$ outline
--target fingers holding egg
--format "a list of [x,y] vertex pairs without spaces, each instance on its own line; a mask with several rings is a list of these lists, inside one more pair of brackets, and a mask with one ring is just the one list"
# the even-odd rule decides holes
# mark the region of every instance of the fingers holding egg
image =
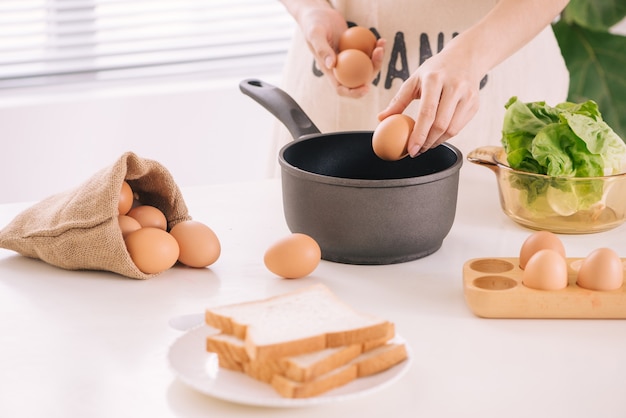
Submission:
[[408,155],[407,145],[409,136],[415,124],[414,120],[408,116],[403,114],[396,114],[388,117],[380,122],[373,133],[372,140],[372,147],[376,155],[380,158],[387,161],[394,161],[402,159]]
[[371,57],[377,43],[376,35],[370,30],[361,26],[352,26],[342,33],[339,39],[338,45],[339,51],[344,51],[350,49],[356,49],[362,51],[369,57]]
[[369,83],[374,77],[375,64],[372,60],[372,54],[377,45],[377,39],[373,32],[368,29],[357,26],[353,26],[345,31],[340,37],[338,45],[339,52],[333,70],[333,75],[340,84],[350,89],[357,89]]

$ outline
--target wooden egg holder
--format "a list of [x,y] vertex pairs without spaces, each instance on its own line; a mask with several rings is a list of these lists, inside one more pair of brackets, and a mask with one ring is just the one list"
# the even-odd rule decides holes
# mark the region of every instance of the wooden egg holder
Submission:
[[[469,260],[464,264],[463,271],[464,294],[467,304],[476,316],[488,318],[537,318],[622,319],[626,318],[626,284],[617,290],[607,291],[589,290],[576,285],[577,268],[584,258],[567,258],[568,270],[568,286],[561,290],[538,290],[526,287],[522,282],[522,271],[519,266],[519,258],[478,258]],[[623,264],[626,259],[622,259]]]

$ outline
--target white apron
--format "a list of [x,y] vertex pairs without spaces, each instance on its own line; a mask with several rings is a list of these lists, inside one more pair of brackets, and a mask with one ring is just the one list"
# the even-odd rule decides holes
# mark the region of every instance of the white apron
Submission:
[[[497,0],[401,0],[397,1],[371,0],[331,0],[332,5],[350,22],[373,29],[387,41],[382,69],[367,95],[357,99],[338,96],[330,84],[314,66],[314,59],[300,31],[296,31],[287,59],[281,87],[296,100],[322,133],[356,130],[374,130],[378,123],[377,114],[386,107],[406,77],[414,72],[422,61],[438,51],[457,34],[468,28],[484,16],[495,4]],[[552,106],[566,100],[569,82],[568,72],[551,28],[547,27],[527,45],[487,74],[480,92],[480,110],[458,135],[448,141],[460,149],[464,155],[478,146],[500,144],[504,105],[511,96],[517,96],[523,101],[545,101]],[[272,153],[271,175],[278,175],[277,155],[281,147],[294,139],[282,125],[277,122]],[[417,101],[404,112],[413,116],[417,113]],[[483,45],[487,50],[491,45]]]

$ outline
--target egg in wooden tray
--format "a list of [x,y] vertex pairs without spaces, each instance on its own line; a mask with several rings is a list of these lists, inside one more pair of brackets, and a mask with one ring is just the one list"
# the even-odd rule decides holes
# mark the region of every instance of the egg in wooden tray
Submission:
[[567,257],[564,252],[564,248],[557,235],[544,231],[538,231],[527,238],[520,250],[520,257],[488,258],[476,258],[466,261],[463,267],[463,280],[465,300],[474,314],[480,317],[491,318],[541,318],[622,319],[626,318],[626,290],[624,283],[625,258],[621,258],[610,248],[594,248],[586,257]]

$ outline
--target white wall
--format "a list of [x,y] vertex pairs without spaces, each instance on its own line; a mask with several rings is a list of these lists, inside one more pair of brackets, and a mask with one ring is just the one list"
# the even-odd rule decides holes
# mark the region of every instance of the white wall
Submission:
[[[18,95],[3,94],[0,98],[0,125],[2,140],[0,155],[0,203],[15,201],[34,201],[79,184],[100,168],[110,165],[125,151],[133,151],[140,156],[157,160],[169,169],[180,186],[243,181],[268,177],[274,170],[268,165],[276,163],[270,152],[269,143],[275,120],[272,115],[251,99],[240,92],[238,85],[240,78],[212,81],[179,81],[166,84],[120,85],[106,88]],[[262,79],[275,84],[280,78],[276,75],[265,75]]]

